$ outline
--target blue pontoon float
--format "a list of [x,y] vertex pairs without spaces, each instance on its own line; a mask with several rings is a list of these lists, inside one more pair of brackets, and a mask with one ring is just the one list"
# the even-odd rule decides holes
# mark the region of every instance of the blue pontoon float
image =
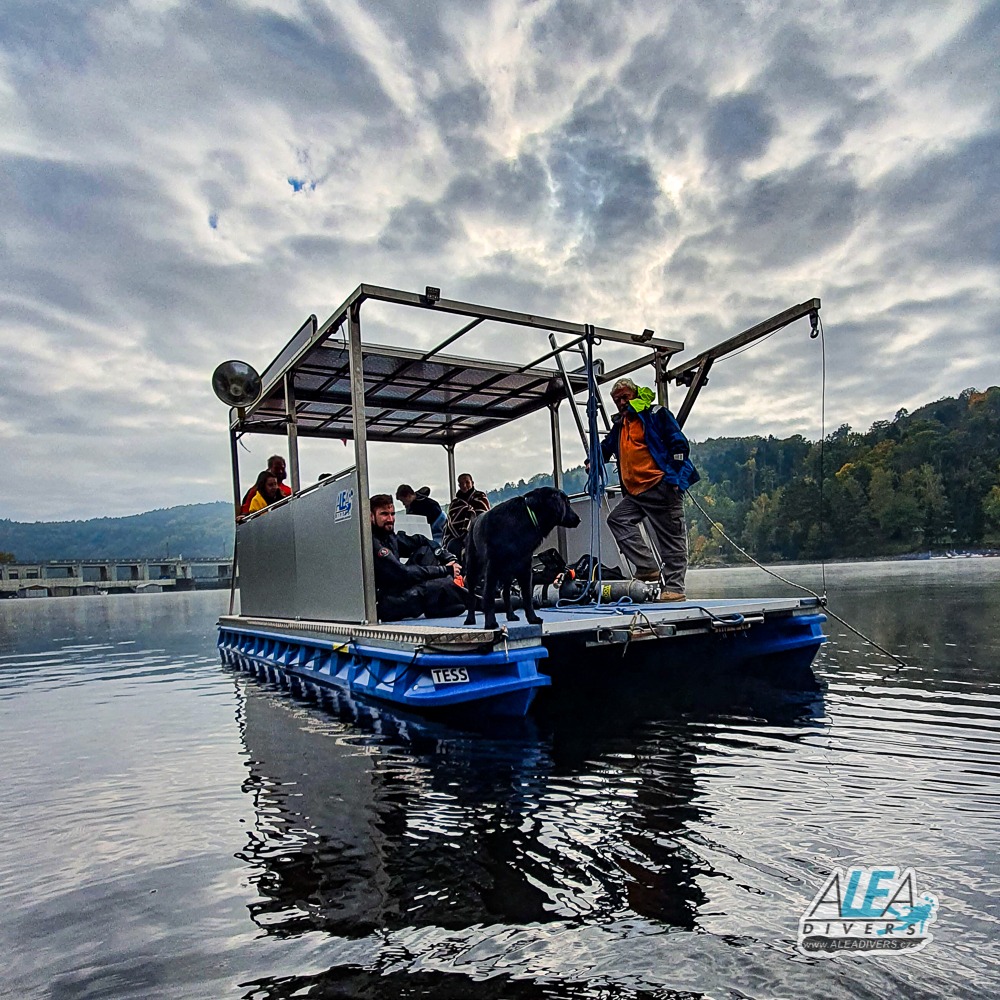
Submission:
[[[807,671],[821,643],[823,615],[817,598],[756,598],[656,603],[656,588],[633,581],[586,580],[571,593],[535,593],[542,624],[509,623],[497,632],[462,625],[462,618],[378,622],[369,510],[368,441],[438,444],[446,450],[451,496],[456,492],[455,445],[546,408],[550,413],[554,484],[562,487],[560,408],[566,403],[585,445],[594,438],[596,412],[606,421],[599,386],[648,367],[664,404],[670,381],[688,388],[676,417],[682,425],[715,360],[800,318],[811,317],[815,328],[818,298],[792,307],[684,363],[670,366],[683,344],[655,337],[651,329],[636,334],[445,299],[430,286],[421,294],[362,284],[321,326],[312,315],[259,377],[245,364],[231,383],[230,433],[235,503],[242,502],[237,443],[244,433],[286,437],[293,494],[236,525],[241,611],[220,617],[218,645],[223,663],[271,681],[297,679],[422,712],[450,712],[461,716],[524,716],[540,689],[576,684],[590,670],[618,684],[623,660],[638,656],[668,672],[681,666],[688,674],[722,661],[729,670],[765,664]],[[466,323],[429,351],[363,342],[361,307],[377,304],[464,318]],[[582,524],[574,530],[559,529],[547,540],[569,564],[588,552],[599,563],[626,567],[604,522],[617,497],[611,489],[573,499]],[[446,354],[445,348],[474,329],[549,335],[549,350],[528,364]],[[303,489],[299,479],[298,440],[301,436],[354,442],[352,467]],[[598,344],[630,347],[639,356],[610,370],[592,352]],[[587,415],[576,399],[587,396]],[[578,366],[568,371],[566,355]]]

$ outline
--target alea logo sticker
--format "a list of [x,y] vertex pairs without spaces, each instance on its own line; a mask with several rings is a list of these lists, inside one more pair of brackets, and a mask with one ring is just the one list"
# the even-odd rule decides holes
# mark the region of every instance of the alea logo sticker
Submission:
[[928,927],[935,918],[938,906],[938,898],[928,893],[918,894],[913,868],[901,869],[889,866],[857,866],[844,871],[835,869],[799,922],[798,947],[806,955],[829,956],[845,951],[864,952],[913,952],[921,949],[933,939]]
[[354,493],[353,489],[344,489],[339,492],[337,499],[334,521],[337,522],[350,518],[352,509]]

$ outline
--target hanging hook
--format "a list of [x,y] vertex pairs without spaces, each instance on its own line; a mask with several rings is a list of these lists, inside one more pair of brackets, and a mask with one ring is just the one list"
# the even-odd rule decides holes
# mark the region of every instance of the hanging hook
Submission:
[[813,309],[809,311],[809,316],[811,327],[810,339],[816,339],[819,335],[819,313],[817,309]]

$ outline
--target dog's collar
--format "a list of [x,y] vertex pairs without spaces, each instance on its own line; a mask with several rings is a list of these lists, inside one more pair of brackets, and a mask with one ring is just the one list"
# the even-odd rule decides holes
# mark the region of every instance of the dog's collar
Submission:
[[538,523],[535,513],[525,499],[525,506],[528,512],[530,518],[534,527],[537,529]]

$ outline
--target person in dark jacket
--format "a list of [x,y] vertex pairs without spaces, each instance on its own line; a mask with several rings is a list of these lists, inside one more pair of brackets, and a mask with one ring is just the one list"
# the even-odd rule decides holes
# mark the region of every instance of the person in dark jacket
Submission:
[[[616,382],[610,393],[619,413],[601,446],[605,461],[616,456],[623,497],[608,519],[608,524],[622,554],[634,565],[636,579],[661,582],[660,601],[685,601],[685,578],[688,559],[687,536],[682,494],[700,478],[690,459],[688,442],[672,413],[667,408],[652,404],[653,392],[647,388],[640,389],[631,379],[623,378]],[[638,524],[645,519],[650,528],[662,560],[661,564],[642,538]]]
[[464,555],[464,549],[469,530],[476,517],[490,509],[490,502],[485,493],[476,489],[472,476],[468,474],[460,474],[457,481],[458,490],[449,505],[443,537],[443,546],[461,560]]
[[403,503],[407,513],[425,517],[429,526],[433,540],[436,545],[441,545],[442,541],[444,528],[447,520],[439,503],[430,497],[430,488],[425,486],[416,491],[406,484],[401,484],[396,490],[396,499]]
[[424,615],[428,617],[450,617],[463,613],[465,609],[464,595],[457,584],[460,580],[461,567],[451,554],[434,546],[425,536],[394,532],[395,516],[393,498],[386,493],[370,497],[370,509],[378,616],[381,621],[392,621]]

